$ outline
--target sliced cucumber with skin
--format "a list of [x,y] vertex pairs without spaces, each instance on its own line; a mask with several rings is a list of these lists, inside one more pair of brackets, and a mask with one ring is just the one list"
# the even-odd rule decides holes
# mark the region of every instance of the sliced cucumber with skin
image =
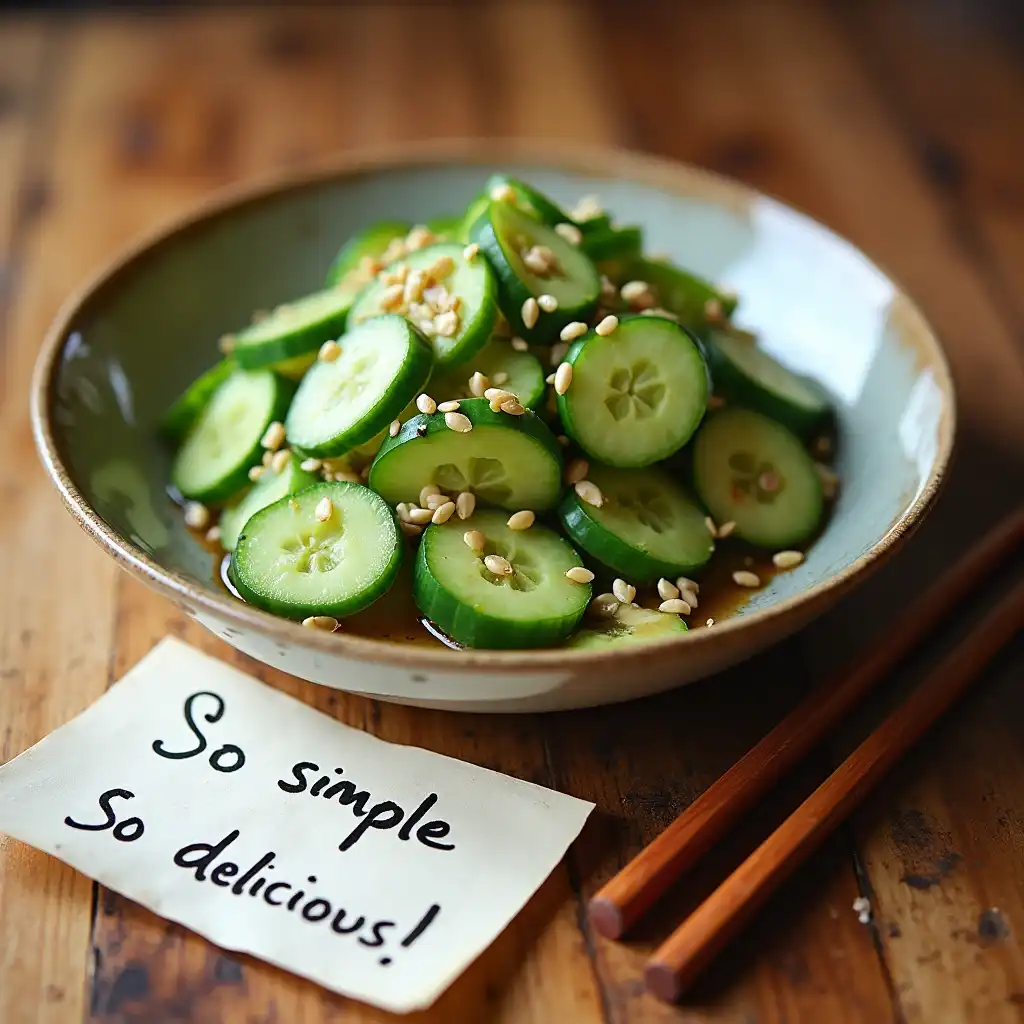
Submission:
[[226,358],[198,376],[169,408],[161,419],[160,429],[164,436],[173,441],[180,441],[196,423],[215,392],[237,368],[233,360]]
[[556,506],[561,488],[562,457],[560,447],[548,427],[530,410],[519,416],[492,412],[486,399],[471,399],[460,402],[458,411],[468,417],[474,427],[464,434],[448,428],[444,413],[420,414],[405,422],[396,436],[385,440],[370,469],[368,484],[392,506],[402,502],[418,502],[421,488],[434,483],[449,495],[471,490],[481,502],[515,511],[528,509],[539,512]]
[[637,226],[629,226],[618,228],[609,226],[590,230],[585,233],[581,242],[581,249],[596,263],[612,260],[628,260],[641,256],[643,241],[643,230]]
[[[421,612],[454,640],[468,647],[498,649],[541,647],[559,642],[570,634],[583,615],[591,596],[591,586],[570,581],[565,572],[583,563],[571,545],[552,530],[536,524],[526,531],[509,530],[504,513],[486,510],[475,513],[467,523],[454,519],[444,524],[429,526],[421,539],[414,570],[414,599]],[[499,555],[513,567],[511,575],[497,575],[486,568],[484,556]],[[467,527],[480,531],[486,539],[483,554],[478,554],[462,540]]]
[[288,444],[302,453],[319,458],[340,456],[368,442],[398,416],[425,384],[433,364],[430,345],[409,321],[400,316],[388,314],[357,324],[338,340],[341,351],[336,361],[318,361],[304,377],[288,412],[285,424]]
[[619,605],[612,618],[601,620],[600,625],[588,626],[571,637],[566,646],[576,650],[600,650],[623,645],[678,637],[688,631],[686,623],[678,616],[631,605]]
[[812,539],[820,525],[823,512],[822,488],[813,461],[798,438],[784,426],[750,409],[728,408],[710,417],[701,429],[693,446],[693,477],[698,494],[716,522],[735,522],[734,536],[771,551],[792,547]]
[[445,215],[428,221],[427,226],[440,240],[449,241],[458,241],[465,237],[464,230],[464,214],[457,215]]
[[[543,399],[546,389],[544,367],[532,353],[515,351],[507,340],[494,338],[483,349],[468,361],[457,366],[449,367],[433,375],[428,383],[428,391],[437,402],[471,397],[468,380],[477,371],[484,373],[492,387],[499,387],[516,395],[525,408],[535,408]],[[494,378],[500,374],[506,375],[500,385]]]
[[261,461],[263,450],[261,440],[270,423],[283,418],[294,389],[292,384],[268,370],[250,371],[236,370],[215,392],[192,429],[187,434],[172,463],[171,482],[185,498],[206,503],[221,503],[248,485],[248,470]]
[[532,186],[518,179],[499,173],[491,176],[485,186],[485,193],[489,196],[497,189],[503,186],[510,187],[515,195],[516,205],[526,213],[552,227],[560,223],[572,223],[572,218],[557,204]]
[[824,393],[816,383],[789,370],[758,347],[753,337],[743,332],[719,330],[710,332],[706,346],[716,393],[729,400],[758,411],[783,424],[798,434],[805,436],[821,425],[830,412],[830,405]]
[[[366,608],[390,588],[398,574],[402,556],[400,535],[392,510],[370,489],[354,482],[320,483],[277,501],[254,514],[243,527],[231,557],[230,570],[231,580],[246,601],[288,618],[301,619],[319,614],[341,618]],[[324,499],[330,499],[331,515],[322,522],[317,513]]]
[[[400,263],[411,269],[426,270],[442,256],[451,257],[455,269],[440,282],[450,295],[459,297],[458,329],[452,337],[435,334],[429,335],[438,364],[458,363],[470,358],[486,344],[494,328],[498,310],[496,281],[486,261],[479,259],[467,261],[463,255],[464,247],[461,243],[444,242],[426,247],[404,257],[387,269],[392,270]],[[389,286],[379,279],[366,286],[353,303],[348,322],[355,325],[384,313],[382,301]]]
[[683,327],[665,318],[652,316],[624,316],[613,333],[603,337],[592,331],[572,344],[565,358],[573,367],[570,389],[558,398],[559,412],[566,432],[591,456],[612,466],[642,467],[669,457],[691,438],[706,410],[709,386],[707,367],[696,340]]
[[473,226],[482,214],[486,212],[490,202],[489,196],[485,193],[474,198],[468,205],[463,215],[459,237],[454,240],[465,242],[470,241]]
[[240,366],[246,369],[258,369],[315,353],[324,342],[335,339],[343,332],[350,300],[334,288],[314,293],[278,307],[265,318],[251,325],[234,336],[233,356]]
[[641,280],[650,286],[657,305],[676,315],[684,324],[701,334],[711,325],[707,313],[708,302],[718,302],[724,317],[730,317],[737,305],[736,297],[722,292],[709,282],[666,261],[640,258],[603,262],[602,269],[619,287],[628,281]]
[[567,492],[559,508],[559,514],[567,534],[576,546],[630,582],[653,582],[664,576],[671,579],[681,575],[691,575],[708,562],[715,548],[704,520],[704,510],[666,474],[654,469],[625,470],[592,464],[587,478],[598,487],[604,499],[600,508],[581,500],[573,489]]
[[[411,225],[401,221],[383,221],[371,225],[350,238],[342,247],[329,268],[325,282],[329,287],[342,284],[347,276],[358,269],[366,256],[376,260],[386,251],[391,242],[398,238],[404,238],[411,229]],[[366,282],[360,281],[359,288]]]
[[[492,201],[473,227],[472,235],[496,273],[500,306],[514,333],[529,341],[542,342],[556,340],[561,329],[571,321],[588,320],[595,310],[600,292],[600,279],[595,265],[581,250],[564,239],[553,230],[506,202]],[[522,256],[534,245],[545,247],[551,251],[559,269],[549,276],[539,276],[526,268]],[[528,329],[522,318],[522,306],[529,299],[535,299],[549,293],[558,301],[558,308],[552,312],[541,310],[534,325]]]
[[267,467],[256,483],[243,497],[237,505],[224,510],[219,521],[221,546],[227,551],[232,551],[236,545],[238,537],[250,517],[263,508],[306,487],[320,482],[320,475],[301,470],[299,458],[293,455],[279,474]]

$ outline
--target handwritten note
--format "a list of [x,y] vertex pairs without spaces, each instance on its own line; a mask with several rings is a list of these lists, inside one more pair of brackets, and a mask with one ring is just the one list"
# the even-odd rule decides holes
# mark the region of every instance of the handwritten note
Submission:
[[422,749],[391,744],[345,726],[174,639],[165,639],[94,706],[0,769],[0,830],[58,857],[106,886],[195,931],[222,947],[252,954],[339,992],[399,1013],[429,1006],[500,932],[555,867],[594,805]]

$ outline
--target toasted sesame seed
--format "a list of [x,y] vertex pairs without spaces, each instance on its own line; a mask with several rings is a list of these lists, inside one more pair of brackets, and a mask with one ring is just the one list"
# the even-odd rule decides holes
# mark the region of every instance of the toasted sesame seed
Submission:
[[714,411],[722,408],[726,405],[726,401],[723,397],[713,394],[709,396],[707,403],[707,409]]
[[619,297],[619,292],[615,285],[607,275],[601,275],[600,281],[601,289],[601,299],[605,305],[609,305],[618,301]]
[[443,337],[454,337],[458,332],[460,325],[459,315],[453,311],[448,311],[439,314],[434,318],[433,323],[437,334]]
[[399,525],[400,528],[404,534],[410,537],[419,537],[423,531],[423,526],[404,520],[400,520]]
[[289,449],[282,449],[274,453],[271,463],[271,468],[275,474],[280,474],[285,470],[291,459],[291,453]]
[[491,401],[504,401],[510,398],[516,398],[517,396],[507,390],[497,387],[490,387],[484,390],[484,397]]
[[574,489],[579,498],[583,501],[598,508],[602,506],[604,500],[603,495],[597,485],[588,480],[582,480],[575,483]]
[[852,908],[857,915],[858,922],[865,925],[870,923],[871,919],[871,903],[869,899],[865,897],[858,897],[853,901]]
[[218,342],[218,347],[222,354],[228,355],[233,352],[235,345],[235,336],[230,334],[226,334],[221,336]]
[[555,379],[555,373],[553,372],[546,376],[545,381],[546,385],[554,385]]
[[205,540],[210,543],[219,543],[222,535],[221,527],[218,525],[214,525],[207,530],[205,534]]
[[785,570],[794,568],[803,562],[805,556],[802,552],[795,550],[786,550],[775,553],[772,557],[773,564],[780,570]]
[[487,388],[489,387],[488,377],[479,371],[475,371],[469,380],[468,385],[471,394],[475,397],[483,397]]
[[327,340],[320,348],[318,352],[318,360],[324,362],[332,362],[337,360],[341,353],[341,348],[337,342],[333,340]]
[[401,422],[396,419],[391,422],[388,429],[389,435],[391,437],[397,436],[401,429]]
[[724,539],[732,534],[736,527],[735,521],[727,521],[718,528],[717,533],[717,538]]
[[560,395],[564,395],[568,390],[571,384],[573,375],[573,367],[571,363],[567,362],[563,362],[559,366],[555,374],[554,387],[556,392]]
[[442,524],[448,521],[456,511],[456,506],[455,502],[448,500],[434,510],[431,521],[436,524]]
[[579,482],[586,479],[590,467],[588,460],[581,458],[575,458],[567,465],[565,473],[565,480],[567,484],[574,485]]
[[452,273],[455,268],[455,263],[451,256],[443,254],[438,256],[430,266],[426,270],[426,275],[437,281],[441,281]]
[[515,513],[508,519],[507,524],[508,528],[514,531],[523,531],[528,529],[535,523],[535,513],[531,510],[522,510]]
[[550,353],[550,364],[553,368],[557,368],[564,359],[570,346],[567,342],[559,341],[552,346]]
[[713,298],[707,300],[704,305],[704,314],[706,319],[712,323],[719,323],[724,319],[724,315],[722,305],[718,299]]
[[415,225],[406,237],[405,242],[405,248],[410,252],[416,251],[429,245],[436,241],[436,237],[432,231],[424,225]]
[[558,262],[551,250],[547,247],[542,245],[532,245],[522,256],[522,260],[525,267],[538,277],[548,277],[558,268]]
[[428,338],[432,338],[436,336],[436,331],[433,319],[431,318],[426,318],[418,320],[417,324],[420,329]]
[[456,509],[459,519],[466,520],[472,516],[476,506],[476,498],[472,491],[464,491],[459,493],[456,499]]
[[556,436],[556,440],[561,446],[566,447],[570,444],[570,440],[565,434],[560,434]]
[[717,537],[718,532],[717,527],[714,521],[710,516],[705,516],[704,522],[709,535],[713,538]]
[[524,352],[528,351],[529,347],[528,343],[521,337],[516,336],[511,339],[510,345],[515,351]]
[[478,243],[470,243],[463,251],[463,257],[467,262],[471,262],[476,258],[480,251],[480,247]]
[[321,460],[314,458],[306,458],[300,464],[300,469],[305,472],[317,472],[322,468],[322,464]]
[[531,296],[524,301],[521,308],[521,318],[527,329],[531,329],[536,325],[540,311],[537,299]]
[[416,400],[416,406],[419,412],[429,415],[434,413],[437,407],[436,403],[432,397],[426,394],[420,394]]
[[574,566],[565,572],[566,577],[573,582],[581,584],[587,584],[593,581],[595,574],[590,570],[582,566]]
[[410,504],[406,502],[401,502],[396,505],[395,511],[401,521],[406,522],[410,522],[409,518]]
[[563,239],[573,245],[579,245],[582,240],[582,233],[576,225],[567,222],[563,222],[556,225],[554,229]]
[[618,316],[613,315],[607,315],[599,322],[595,328],[595,333],[600,336],[605,337],[611,335],[617,328],[619,324]]
[[578,202],[572,213],[573,220],[578,222],[590,220],[602,214],[603,210],[599,197],[596,195],[584,195]]
[[659,612],[680,615],[689,615],[692,609],[686,601],[678,598],[662,600],[658,608]]
[[514,205],[516,200],[516,194],[512,187],[506,183],[502,183],[491,189],[490,194],[491,199],[501,202],[506,202]]
[[761,581],[757,574],[748,570],[738,570],[732,573],[732,580],[739,586],[747,588],[757,588],[761,586]]
[[499,371],[492,376],[492,383],[499,386],[504,385],[509,380],[509,374],[504,371]]
[[581,321],[573,321],[561,329],[559,337],[565,343],[571,342],[580,337],[588,331],[588,325]]
[[656,306],[649,306],[640,311],[641,315],[648,316],[653,316],[668,319],[678,323],[681,319],[676,314],[662,307]]
[[443,413],[456,412],[459,408],[461,403],[457,400],[448,400],[437,405],[437,410]]
[[612,591],[615,596],[621,603],[628,604],[632,603],[636,595],[636,588],[620,578],[616,578],[613,582]]
[[472,430],[473,425],[471,421],[465,414],[458,412],[447,412],[444,414],[446,426],[453,431],[465,433]]
[[620,602],[616,596],[612,593],[602,593],[593,599],[588,607],[588,612],[597,617],[602,618],[610,618],[614,617],[619,607]]
[[260,479],[264,472],[264,468],[261,464],[250,468],[248,472],[248,479],[253,482],[254,482]]
[[558,308],[559,303],[556,297],[550,294],[543,294],[537,298],[538,306],[544,311],[550,313],[555,312]]
[[715,622],[714,618],[708,618],[705,624],[708,628],[709,627],[713,626]]
[[272,451],[276,451],[283,444],[286,435],[284,425],[280,422],[275,420],[268,425],[261,439],[261,446]]
[[422,487],[419,493],[419,505],[423,507],[427,507],[427,502],[430,497],[441,493],[440,487],[435,484],[427,484]]
[[758,485],[761,490],[770,493],[777,491],[780,484],[780,477],[773,471],[769,470],[760,474],[758,478]]
[[698,608],[698,600],[696,592],[692,589],[688,587],[681,587],[679,596],[689,604],[693,608]]
[[417,507],[410,507],[408,514],[409,521],[418,525],[424,525],[430,522],[433,515],[433,511],[425,508]]
[[425,507],[433,511],[445,504],[451,500],[446,494],[440,493],[428,495],[420,504]]
[[680,594],[679,590],[675,585],[665,578],[662,578],[658,580],[657,589],[660,597],[664,600],[670,600],[678,598]]
[[684,576],[679,576],[676,581],[676,585],[680,590],[689,589],[698,594],[700,589],[698,582]]
[[518,416],[523,415],[526,410],[515,398],[502,402],[500,406],[500,411],[509,415]]
[[331,519],[334,511],[333,503],[329,497],[325,495],[317,504],[315,508],[315,515],[319,522],[326,522]]
[[381,294],[379,302],[382,309],[389,311],[394,311],[399,309],[408,300],[406,297],[410,278],[405,284],[397,284],[387,287]]
[[328,632],[333,632],[339,625],[338,620],[331,616],[320,615],[308,617],[302,620],[302,626]]
[[269,450],[265,450],[262,455],[261,462],[264,467],[268,467],[270,466],[274,456],[273,452]]
[[210,520],[210,513],[207,507],[199,502],[191,501],[186,504],[184,512],[184,519],[187,526],[197,530],[206,528]]
[[485,535],[480,530],[468,530],[463,535],[464,543],[477,554],[483,553],[486,541]]
[[631,280],[623,285],[620,290],[620,294],[623,300],[630,303],[637,301],[650,293],[650,289],[647,281],[637,280]]
[[513,571],[511,564],[503,557],[492,553],[484,558],[484,565],[492,574],[502,576],[511,575]]

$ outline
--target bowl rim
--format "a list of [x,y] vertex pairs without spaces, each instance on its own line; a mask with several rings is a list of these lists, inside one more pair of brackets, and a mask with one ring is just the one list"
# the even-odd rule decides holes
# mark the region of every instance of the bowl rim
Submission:
[[[797,613],[805,623],[890,558],[923,520],[945,481],[956,434],[956,401],[951,371],[936,332],[896,278],[854,244],[793,205],[728,178],[690,164],[610,146],[593,146],[545,140],[455,138],[396,143],[346,151],[300,170],[251,178],[221,189],[122,248],[64,302],[44,336],[31,381],[30,412],[33,435],[43,465],[77,523],[123,567],[192,613],[195,606],[245,629],[253,629],[283,644],[295,644],[320,653],[418,670],[494,669],[521,673],[548,672],[600,662],[625,661],[663,651],[723,643],[740,631],[751,632]],[[893,285],[914,330],[942,397],[936,456],[927,479],[912,502],[873,545],[836,574],[766,608],[715,622],[714,629],[697,629],[674,638],[588,651],[562,648],[501,651],[437,648],[343,633],[326,634],[279,617],[198,584],[182,574],[165,568],[105,523],[73,481],[62,459],[51,421],[57,370],[73,323],[141,260],[173,242],[181,235],[256,204],[327,183],[391,170],[452,165],[472,166],[502,163],[525,163],[612,180],[628,180],[687,198],[695,196],[736,209],[767,200],[812,224],[836,243],[852,251]]]

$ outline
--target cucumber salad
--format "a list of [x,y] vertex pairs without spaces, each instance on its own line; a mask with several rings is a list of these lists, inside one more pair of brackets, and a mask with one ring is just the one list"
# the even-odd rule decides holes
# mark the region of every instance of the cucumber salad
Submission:
[[641,227],[616,223],[590,196],[569,212],[522,180],[495,174],[465,212],[421,225],[388,220],[350,237],[331,265],[322,289],[285,303],[220,341],[223,358],[192,384],[163,416],[162,433],[174,447],[170,483],[191,528],[227,555],[227,581],[241,600],[328,632],[396,587],[410,589],[422,624],[453,646],[485,648],[599,647],[681,634],[691,625],[712,625],[698,613],[701,576],[732,549],[728,586],[756,589],[768,571],[793,569],[818,531],[838,480],[822,460],[831,450],[832,411],[820,388],[778,363],[731,320],[738,298],[670,262],[644,253]]

